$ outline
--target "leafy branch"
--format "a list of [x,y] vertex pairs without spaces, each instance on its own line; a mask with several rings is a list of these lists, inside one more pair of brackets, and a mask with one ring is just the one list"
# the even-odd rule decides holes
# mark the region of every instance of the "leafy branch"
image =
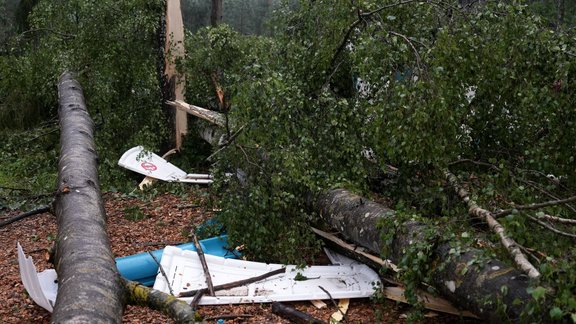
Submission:
[[504,227],[495,219],[491,212],[478,206],[476,202],[470,198],[469,193],[460,185],[457,177],[448,170],[444,170],[445,177],[461,199],[467,205],[469,214],[486,222],[491,230],[498,235],[502,244],[512,256],[518,267],[527,274],[530,278],[536,278],[540,277],[540,272],[531,264],[513,239],[506,235]]
[[359,26],[365,19],[382,11],[389,8],[403,5],[420,1],[416,0],[408,0],[406,1],[401,1],[397,3],[386,5],[372,11],[366,13],[362,13],[361,10],[358,10],[358,19],[353,22],[349,27],[344,37],[340,43],[331,59],[330,64],[328,69],[329,73],[326,73],[330,76],[334,74],[334,70],[338,67],[335,67],[336,61],[340,55],[342,51],[346,48],[347,43],[348,43],[355,28]]
[[511,214],[519,210],[531,210],[538,209],[550,206],[558,205],[576,201],[576,195],[568,198],[559,200],[554,200],[536,204],[522,205],[518,205],[513,208],[501,211],[493,215],[496,218],[500,218]]

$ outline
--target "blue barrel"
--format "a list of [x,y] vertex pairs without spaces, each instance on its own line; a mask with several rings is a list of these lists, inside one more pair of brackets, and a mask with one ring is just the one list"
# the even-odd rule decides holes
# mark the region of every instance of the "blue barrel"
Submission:
[[[138,282],[147,286],[153,286],[158,270],[158,265],[148,252],[128,256],[116,258],[116,262],[117,268],[122,276],[127,279]],[[227,258],[237,258],[238,252],[232,252],[227,249],[227,235],[220,236],[198,241],[204,253]],[[196,251],[195,243],[188,243],[176,246],[184,250]],[[158,261],[162,259],[163,249],[159,249],[151,252]]]

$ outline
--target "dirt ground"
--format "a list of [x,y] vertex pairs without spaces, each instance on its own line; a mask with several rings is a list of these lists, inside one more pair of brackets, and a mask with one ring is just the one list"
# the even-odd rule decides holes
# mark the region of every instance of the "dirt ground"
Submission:
[[[118,194],[106,193],[104,197],[108,220],[108,231],[111,241],[113,253],[118,257],[163,248],[165,244],[187,241],[187,236],[193,225],[198,225],[212,216],[213,211],[208,208],[205,200],[208,196],[197,190],[191,190],[190,194],[184,197],[165,194],[146,200],[128,197]],[[16,242],[20,242],[26,254],[32,256],[39,272],[52,267],[47,257],[56,237],[57,230],[54,216],[46,212],[6,226],[0,230],[0,306],[0,318],[3,323],[49,323],[50,313],[35,304],[27,294],[21,282],[18,266]],[[290,321],[273,314],[269,304],[248,304],[244,305],[212,306],[202,306],[198,309],[207,323],[216,323],[218,319],[224,319],[226,323],[290,323]],[[376,303],[368,299],[352,299],[345,319],[345,323],[407,323],[405,317],[410,311],[410,306],[390,301]],[[170,319],[159,312],[141,307],[128,306],[123,317],[123,323],[172,323]],[[337,309],[333,304],[319,310],[308,302],[293,302],[287,304],[326,322]],[[471,322],[454,316],[429,312],[426,322],[435,323],[448,323]],[[18,215],[20,212],[1,210],[0,221]],[[128,218],[144,218],[139,216],[145,215],[145,219],[136,220]],[[138,214],[134,210],[143,212]]]

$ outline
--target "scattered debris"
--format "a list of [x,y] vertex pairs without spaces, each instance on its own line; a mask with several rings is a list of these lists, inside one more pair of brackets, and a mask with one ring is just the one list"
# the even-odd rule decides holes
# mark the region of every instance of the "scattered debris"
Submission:
[[[478,318],[476,315],[468,311],[462,311],[453,306],[451,303],[444,299],[419,290],[418,295],[418,299],[423,303],[425,308],[428,309],[446,313],[455,315],[460,316],[474,318]],[[405,289],[401,287],[384,287],[383,292],[384,296],[389,299],[404,303],[408,303],[408,302],[405,296]]]
[[272,312],[277,315],[281,316],[288,319],[293,323],[312,324],[326,324],[326,322],[317,319],[308,314],[299,311],[292,307],[282,303],[278,302],[274,302],[272,305]]
[[331,316],[330,319],[330,323],[339,323],[343,321],[347,311],[348,311],[349,305],[349,299],[341,299],[338,304],[338,311],[334,312]]
[[[119,258],[116,259],[116,265],[121,275],[129,280],[136,281],[146,286],[153,286],[157,276],[159,267],[154,258],[161,261],[164,250],[160,249],[149,253],[146,252]],[[220,236],[202,240],[199,243],[203,250],[208,254],[216,255],[227,258],[236,258],[238,255],[228,250],[227,235]],[[196,245],[192,242],[177,246],[181,249],[196,251]]]
[[[57,279],[57,272],[53,269],[48,269],[38,273],[31,257],[26,256],[19,242],[17,245],[21,279],[26,289],[31,297],[38,305],[51,312],[55,302],[58,288]],[[144,285],[149,286],[153,285],[159,270],[159,266],[157,260],[161,259],[164,252],[164,249],[154,251],[141,253],[125,257],[116,258],[116,265],[121,275],[128,280],[137,281]],[[236,258],[236,254],[227,250],[227,235],[219,236],[199,241],[199,244],[206,253],[214,254],[223,258]],[[188,243],[178,246],[182,251],[187,250],[196,250],[195,243]]]
[[319,300],[310,300],[310,303],[316,307],[318,309],[322,309],[328,306],[327,305],[324,301],[317,299]]
[[48,269],[38,274],[32,258],[33,257],[26,257],[20,243],[17,243],[19,267],[22,281],[25,288],[32,299],[37,304],[52,313],[56,298],[58,286],[57,281],[57,275],[55,269]]
[[119,165],[125,168],[152,178],[170,182],[179,182],[199,184],[209,184],[213,182],[211,174],[188,174],[179,168],[168,162],[161,157],[151,152],[146,151],[141,145],[130,149],[124,153],[118,162]]
[[[206,254],[206,261],[211,273],[213,282],[216,286],[240,280],[249,279],[275,270],[284,269],[280,273],[261,281],[230,289],[216,292],[216,296],[205,296],[199,301],[199,305],[211,305],[245,303],[251,303],[324,299],[328,296],[319,286],[330,292],[332,298],[360,298],[372,296],[380,284],[380,280],[377,273],[366,265],[360,264],[321,266],[314,266],[302,268],[292,265],[270,264],[233,259],[225,259],[221,257]],[[161,263],[171,280],[168,284],[162,276],[157,276],[154,289],[167,292],[169,283],[176,295],[190,291],[196,291],[207,288],[204,278],[204,272],[197,253],[192,251],[186,251],[170,246],[165,248]],[[320,278],[302,281],[293,280],[298,273],[309,278]],[[183,297],[188,303],[193,300],[189,297]]]
[[[421,290],[417,291],[419,300],[423,302],[425,308],[454,315],[474,318],[478,318],[476,315],[468,311],[461,311],[454,306],[448,301],[438,296],[434,296]],[[407,303],[408,302],[404,294],[405,290],[403,287],[383,287],[382,289],[383,295],[387,298],[398,302]],[[325,248],[324,250],[332,264],[347,265],[358,263],[358,261],[337,253],[329,249]],[[330,240],[337,241],[339,246],[345,247],[349,244],[341,240],[333,235],[313,228],[315,232],[325,238],[330,237]],[[363,252],[362,251],[364,257],[370,256],[369,257],[378,264],[385,266],[391,266],[398,271],[398,268],[388,260],[385,261],[376,257]],[[391,279],[389,282],[394,283]]]

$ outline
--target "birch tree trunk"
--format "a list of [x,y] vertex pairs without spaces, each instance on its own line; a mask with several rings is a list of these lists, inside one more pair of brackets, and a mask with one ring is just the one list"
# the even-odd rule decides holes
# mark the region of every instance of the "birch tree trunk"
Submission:
[[[479,250],[469,249],[459,253],[451,253],[450,243],[441,243],[429,242],[434,248],[432,258],[429,262],[433,265],[431,284],[439,291],[440,295],[451,301],[460,308],[467,310],[491,322],[514,321],[519,319],[523,306],[533,298],[527,291],[529,284],[529,278],[516,269],[496,259],[487,260]],[[380,255],[385,243],[380,238],[384,235],[393,235],[394,239],[388,248],[393,252],[385,257],[397,263],[403,258],[411,245],[424,239],[422,233],[432,230],[440,232],[439,228],[432,229],[427,225],[413,221],[407,221],[394,228],[379,228],[379,223],[383,220],[394,220],[395,212],[383,206],[342,189],[336,189],[324,193],[315,200],[315,209],[320,211],[322,217],[329,225],[338,230],[350,240]]]
[[57,195],[55,207],[58,229],[55,257],[55,264],[59,280],[58,296],[53,311],[52,322],[87,323],[99,322],[120,323],[126,298],[120,276],[117,270],[106,231],[106,217],[101,198],[97,170],[97,157],[93,134],[93,125],[86,108],[81,87],[69,73],[64,73],[60,78],[58,86],[61,141]]

